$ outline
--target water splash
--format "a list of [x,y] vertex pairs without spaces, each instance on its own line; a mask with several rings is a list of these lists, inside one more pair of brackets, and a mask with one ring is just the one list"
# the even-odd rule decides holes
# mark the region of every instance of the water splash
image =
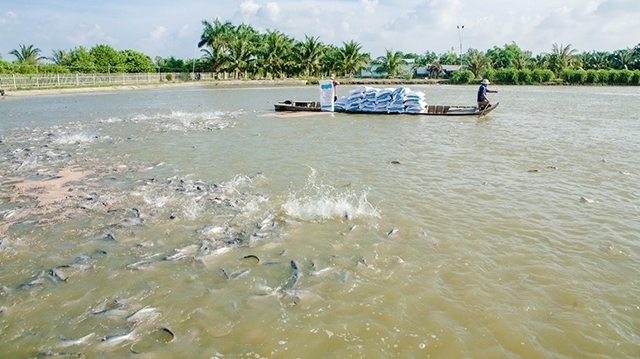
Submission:
[[289,216],[300,219],[304,221],[319,221],[339,218],[352,219],[358,217],[379,217],[379,214],[375,207],[370,204],[367,199],[367,192],[357,193],[356,190],[349,186],[339,188],[316,181],[316,171],[312,169],[312,172],[308,178],[307,183],[303,189],[297,192],[289,194],[288,200],[284,203],[283,208]]

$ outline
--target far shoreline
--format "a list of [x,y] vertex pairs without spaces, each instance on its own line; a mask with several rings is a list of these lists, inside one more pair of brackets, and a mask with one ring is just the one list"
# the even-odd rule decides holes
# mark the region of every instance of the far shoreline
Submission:
[[[198,87],[236,88],[257,87],[309,86],[314,86],[318,83],[308,81],[303,79],[283,79],[281,80],[231,80],[195,81],[175,82],[122,84],[106,86],[89,86],[49,87],[22,89],[4,89],[4,93],[3,98],[12,97],[28,97],[42,95],[77,94],[135,90],[141,89],[158,88],[187,87],[191,86]],[[339,80],[342,85],[435,85],[448,82],[447,80],[437,79],[382,79],[360,78],[345,78]]]

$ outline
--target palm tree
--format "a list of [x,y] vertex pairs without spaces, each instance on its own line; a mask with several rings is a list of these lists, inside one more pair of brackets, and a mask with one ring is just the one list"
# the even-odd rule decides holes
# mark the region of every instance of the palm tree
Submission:
[[243,72],[245,78],[250,67],[256,59],[255,52],[257,47],[258,35],[256,31],[249,25],[241,24],[235,30],[228,42],[228,60],[229,70],[233,71],[235,79],[239,77],[239,73]]
[[555,43],[552,46],[552,50],[549,56],[549,67],[558,77],[562,71],[567,68],[574,63],[575,53],[576,55],[577,50],[571,48],[571,44],[564,47]]
[[353,76],[354,73],[360,73],[366,64],[370,62],[371,59],[369,53],[361,53],[362,46],[357,42],[353,40],[347,42],[343,42],[344,47],[339,49],[339,55],[342,69],[343,69],[345,76]]
[[386,73],[388,78],[393,78],[397,75],[402,73],[402,65],[406,65],[407,63],[403,57],[403,53],[399,51],[394,52],[391,50],[385,49],[386,55],[378,57],[375,61],[375,65],[379,66],[375,70],[376,73]]
[[16,62],[22,64],[22,63],[34,65],[39,61],[46,58],[40,56],[41,50],[33,45],[25,46],[27,45],[19,45],[19,50],[14,49],[8,53],[16,57]]
[[268,30],[267,34],[265,34],[262,40],[263,45],[261,62],[265,72],[270,74],[274,77],[285,77],[285,69],[290,66],[289,62],[293,40],[277,30],[272,31]]
[[432,61],[428,68],[428,74],[430,78],[436,78],[443,74],[444,72],[442,65],[439,60],[435,59],[437,60]]
[[613,63],[616,69],[628,69],[630,65],[634,62],[634,56],[633,49],[628,48],[626,49],[617,50],[613,52]]
[[295,57],[305,76],[316,75],[320,72],[320,62],[325,50],[325,46],[319,41],[319,37],[310,37],[305,34],[305,41],[297,44],[298,51],[295,52]]
[[205,54],[203,56],[207,61],[212,70],[217,74],[219,73],[223,65],[227,62],[226,53],[230,36],[234,28],[233,24],[229,21],[222,23],[217,19],[212,24],[206,20],[202,21],[204,28],[201,39],[198,43],[198,47],[201,48],[207,45],[208,49],[204,49],[200,50]]
[[52,52],[52,56],[48,58],[47,59],[51,61],[57,65],[64,65],[65,63],[68,59],[69,52],[65,50],[59,50],[53,50]]
[[490,68],[491,64],[490,58],[486,57],[484,53],[479,51],[476,49],[469,49],[465,57],[465,64],[468,70],[469,70],[473,73],[475,78],[479,78],[482,73]]

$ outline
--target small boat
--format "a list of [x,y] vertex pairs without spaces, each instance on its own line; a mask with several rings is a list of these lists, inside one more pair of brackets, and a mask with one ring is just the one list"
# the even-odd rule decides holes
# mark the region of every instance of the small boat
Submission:
[[[454,105],[450,106],[444,105],[426,105],[424,112],[414,113],[408,113],[369,112],[355,111],[345,111],[337,110],[334,112],[340,112],[358,114],[374,114],[395,115],[399,114],[414,115],[454,116],[480,116],[488,114],[497,108],[499,104],[499,102],[481,110],[476,106],[466,106]],[[275,111],[302,111],[317,112],[321,111],[320,102],[314,101],[293,101],[287,100],[274,104]]]
[[321,111],[320,102],[316,101],[295,101],[287,100],[279,102],[274,105],[276,111],[300,111],[317,112]]

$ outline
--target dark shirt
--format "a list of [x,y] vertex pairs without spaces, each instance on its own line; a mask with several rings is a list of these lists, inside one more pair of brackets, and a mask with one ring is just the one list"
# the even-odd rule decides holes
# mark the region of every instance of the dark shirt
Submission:
[[488,90],[486,85],[483,84],[479,87],[477,95],[477,100],[478,102],[487,101],[487,99],[486,95]]

